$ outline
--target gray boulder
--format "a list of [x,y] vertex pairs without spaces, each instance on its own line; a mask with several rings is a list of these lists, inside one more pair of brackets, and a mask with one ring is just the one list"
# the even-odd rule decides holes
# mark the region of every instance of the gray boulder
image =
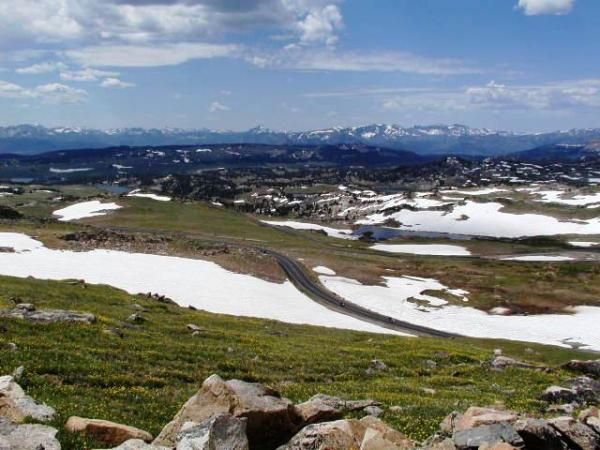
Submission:
[[288,443],[278,448],[278,450],[323,450],[360,449],[361,444],[366,430],[366,426],[356,419],[348,419],[309,425],[296,434]]
[[596,377],[600,377],[600,359],[596,360],[572,360],[565,364],[564,367],[570,370],[576,371],[587,375]]
[[554,385],[547,388],[541,395],[541,399],[550,403],[570,403],[576,400],[577,396],[576,392],[574,390],[559,386]]
[[33,322],[46,323],[67,322],[91,324],[96,321],[95,315],[88,313],[84,313],[72,311],[52,309],[38,310],[30,304],[21,304],[11,309],[0,310],[0,317],[27,320]]
[[0,416],[4,417],[14,422],[22,422],[27,418],[31,418],[42,422],[52,420],[57,412],[51,407],[37,402],[25,393],[19,384],[15,382],[12,376],[8,375],[0,377]]
[[43,425],[17,424],[0,417],[0,450],[61,450],[60,444],[56,438],[57,430],[53,428]]
[[220,449],[235,450],[249,450],[249,445],[246,433],[246,419],[239,419],[228,414],[222,414],[213,417],[199,424],[189,423],[184,425],[181,432],[177,436],[177,445],[176,450],[216,450]]
[[495,423],[490,425],[486,425],[455,432],[453,436],[453,440],[456,447],[460,450],[476,450],[481,446],[487,444],[506,443],[518,447],[524,446],[523,440],[512,425],[505,423]]
[[276,445],[285,442],[295,433],[302,423],[302,419],[291,401],[281,397],[279,393],[260,384],[234,380],[225,381],[217,375],[213,375],[204,381],[201,389],[185,403],[172,422],[166,425],[153,443],[160,445],[173,446],[176,442],[176,437],[186,422],[201,423],[214,416],[221,414],[230,414],[236,418],[247,418],[247,434],[251,447],[259,443],[263,445]]
[[533,369],[545,369],[542,367],[523,362],[509,357],[499,355],[494,357],[490,364],[492,369],[501,371],[512,367],[516,368]]
[[588,376],[580,376],[566,382],[566,385],[575,392],[576,396],[575,400],[580,403],[596,403],[600,402],[600,382]]
[[125,442],[118,446],[113,448],[112,450],[173,450],[173,447],[168,447],[151,444],[149,444],[139,439],[133,439]]
[[600,449],[600,436],[587,426],[569,416],[550,419],[549,424],[559,431],[564,437],[568,444],[568,448],[572,448],[584,450],[596,450]]
[[527,450],[567,450],[567,446],[556,429],[549,424],[546,420],[529,418],[519,420],[513,425],[525,443]]

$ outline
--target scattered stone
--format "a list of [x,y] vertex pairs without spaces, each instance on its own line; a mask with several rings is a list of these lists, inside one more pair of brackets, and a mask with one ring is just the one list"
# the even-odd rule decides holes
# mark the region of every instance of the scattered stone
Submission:
[[12,374],[12,376],[15,381],[19,381],[22,377],[24,373],[25,369],[25,367],[24,366],[20,366],[14,370]]
[[401,406],[395,405],[389,408],[389,411],[395,413],[403,412],[404,410],[405,409]]
[[97,319],[94,314],[77,312],[73,311],[49,309],[43,310],[19,308],[19,306],[11,309],[0,310],[0,317],[27,320],[32,322],[49,323],[63,322],[93,324]]
[[67,421],[64,428],[71,433],[78,433],[92,437],[96,440],[111,445],[118,445],[128,440],[135,439],[140,439],[146,442],[152,441],[153,437],[147,432],[134,427],[104,420],[83,418],[82,417],[72,416]]
[[57,412],[51,407],[37,402],[32,398],[26,394],[12,376],[2,376],[0,379],[0,416],[4,417],[14,422],[21,423],[27,418],[31,418],[43,422],[52,420]]
[[494,423],[490,425],[484,425],[455,432],[453,436],[454,443],[459,450],[475,450],[485,444],[507,443],[517,447],[524,447],[523,440],[514,428],[509,424],[504,422],[502,423]]
[[104,328],[103,333],[117,336],[120,338],[122,338],[124,337],[124,333],[123,332],[120,328],[116,327],[110,327],[112,328],[105,329]]
[[205,329],[201,327],[194,324],[188,324],[186,328],[192,332],[202,332],[206,331]]
[[557,429],[567,440],[569,448],[573,447],[582,449],[583,450],[597,450],[600,446],[600,435],[596,434],[592,429],[581,423],[569,416],[565,416],[549,420],[550,425]]
[[137,313],[132,313],[126,320],[127,322],[134,323],[142,323],[146,321],[146,320],[141,314]]
[[227,350],[228,353],[233,353],[234,351],[235,350],[231,347],[228,347]]
[[600,359],[596,360],[572,360],[565,364],[564,367],[570,370],[576,371],[584,374],[593,376],[600,377]]
[[528,418],[519,420],[513,425],[525,443],[527,450],[566,450],[567,446],[556,429],[550,425],[547,421],[541,419]]
[[546,401],[550,403],[556,403],[563,402],[570,403],[574,401],[577,396],[575,392],[571,389],[566,388],[559,386],[554,385],[547,388],[543,393],[541,399]]
[[27,312],[32,312],[36,310],[36,307],[31,303],[18,303],[15,307],[15,309],[18,309]]
[[377,406],[368,406],[362,410],[369,416],[378,417],[384,412],[383,409]]
[[7,345],[7,349],[8,347],[9,351],[14,352],[18,350],[18,346],[14,343],[13,342],[9,342]]
[[370,364],[365,373],[369,375],[379,372],[384,371],[388,369],[387,365],[382,361],[377,359],[370,360]]
[[433,370],[437,369],[437,364],[435,361],[428,359],[429,360],[425,360],[423,364],[427,369]]
[[27,424],[23,425],[14,423],[5,418],[0,417],[0,450],[60,450],[61,446],[59,442],[56,438],[57,430],[49,426],[33,424]]
[[[485,425],[490,425],[502,423],[514,423],[519,417],[518,413],[511,411],[503,411],[490,408],[474,407],[469,407],[463,415],[454,416],[454,420],[451,417],[450,422],[454,426],[450,429],[454,432],[466,430]],[[447,423],[445,418],[443,423]],[[451,413],[452,417],[455,413]]]
[[160,445],[174,445],[176,437],[186,422],[193,422],[200,423],[217,414],[228,413],[238,418],[247,418],[247,433],[249,441],[252,447],[259,443],[264,446],[271,443],[274,445],[286,442],[301,425],[302,420],[291,401],[281,397],[279,393],[258,383],[250,383],[238,380],[225,381],[217,375],[213,375],[204,381],[201,389],[185,403],[172,422],[166,425],[153,443]]
[[190,423],[185,424],[181,431],[177,436],[177,450],[216,450],[220,449],[235,450],[249,450],[249,445],[246,433],[246,423],[247,419],[241,419],[234,417],[229,414],[220,414],[205,421],[200,424]]
[[511,367],[529,369],[544,369],[544,367],[537,366],[530,364],[508,357],[499,355],[494,358],[491,362],[491,367],[492,369],[501,371]]
[[434,395],[438,392],[435,389],[423,387],[420,390],[424,393],[430,395]]

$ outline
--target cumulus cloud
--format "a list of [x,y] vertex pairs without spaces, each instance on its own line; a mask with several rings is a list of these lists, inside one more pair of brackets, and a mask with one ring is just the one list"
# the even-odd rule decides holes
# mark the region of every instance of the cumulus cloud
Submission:
[[65,64],[61,62],[42,62],[25,67],[17,68],[16,72],[20,74],[31,74],[35,75],[53,72],[67,68]]
[[60,78],[66,81],[89,82],[97,81],[102,78],[109,77],[117,77],[120,75],[119,72],[101,70],[87,67],[82,69],[74,70],[66,70],[60,72]]
[[321,8],[310,11],[302,20],[298,21],[297,26],[301,32],[300,41],[306,44],[319,43],[323,42],[327,45],[333,45],[338,41],[337,33],[343,26],[343,18],[338,6],[331,4]]
[[101,87],[108,88],[125,88],[136,87],[135,83],[125,82],[117,78],[105,78],[100,84]]
[[32,88],[27,88],[16,84],[3,81],[0,80],[0,97],[5,97],[19,99],[38,99],[44,102],[51,103],[77,103],[85,101],[88,95],[85,90],[71,87],[60,83],[51,83],[42,85]]
[[65,52],[66,56],[76,62],[85,66],[96,67],[150,67],[181,64],[190,60],[231,56],[235,56],[239,50],[236,45],[182,42],[178,43],[155,45],[113,45],[91,46],[76,50],[69,50]]
[[208,110],[212,113],[223,111],[229,111],[230,109],[229,107],[217,101],[213,101],[209,106]]
[[568,14],[574,6],[575,0],[519,0],[517,7],[523,11],[527,15],[533,16],[534,15],[561,15]]

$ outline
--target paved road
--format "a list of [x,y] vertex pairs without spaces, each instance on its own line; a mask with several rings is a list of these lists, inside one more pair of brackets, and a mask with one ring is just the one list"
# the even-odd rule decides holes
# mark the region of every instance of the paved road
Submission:
[[445,338],[458,337],[459,335],[446,332],[426,327],[395,319],[388,316],[371,311],[336,295],[312,279],[308,276],[305,268],[298,262],[280,253],[269,250],[261,249],[266,253],[272,255],[278,262],[292,283],[301,291],[318,303],[334,311],[389,329],[418,336],[441,337]]

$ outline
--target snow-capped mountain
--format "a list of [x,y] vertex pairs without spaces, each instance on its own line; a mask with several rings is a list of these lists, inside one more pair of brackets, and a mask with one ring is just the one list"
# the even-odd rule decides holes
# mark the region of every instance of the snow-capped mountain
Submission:
[[517,133],[480,128],[473,128],[463,125],[434,125],[405,127],[387,124],[374,124],[358,127],[336,127],[317,130],[292,132],[278,131],[259,126],[246,131],[219,131],[207,129],[190,129],[168,128],[162,129],[128,128],[105,130],[69,127],[48,128],[40,125],[24,125],[0,127],[0,153],[36,153],[60,149],[93,148],[122,145],[128,146],[239,143],[304,145],[319,144],[354,144],[358,143],[395,149],[404,149],[424,154],[439,154],[443,153],[481,155],[495,155],[525,150],[544,145],[559,144],[584,144],[590,141],[600,139],[600,129],[577,129],[544,133]]

